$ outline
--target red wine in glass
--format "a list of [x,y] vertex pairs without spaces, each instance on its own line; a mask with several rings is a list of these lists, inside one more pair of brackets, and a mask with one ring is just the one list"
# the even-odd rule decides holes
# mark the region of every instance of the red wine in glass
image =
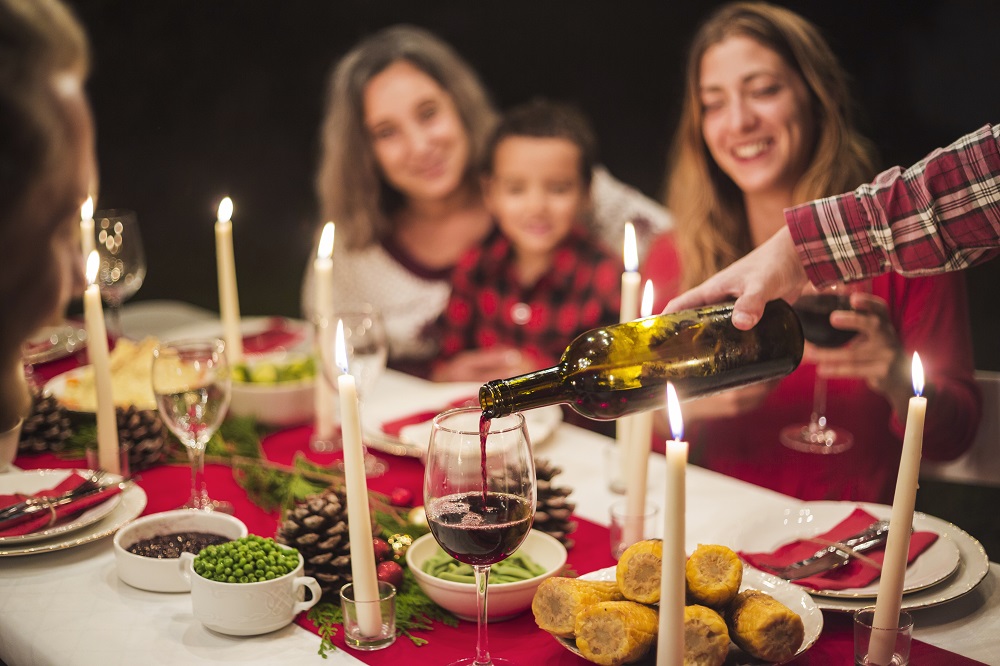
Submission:
[[442,497],[434,500],[427,510],[428,523],[435,538],[444,550],[457,560],[474,565],[487,565],[499,562],[512,554],[522,542],[531,526],[532,511],[525,499],[505,493],[488,493],[484,504],[482,493],[475,491]]
[[793,307],[801,323],[805,339],[818,347],[834,348],[842,346],[856,336],[857,331],[834,328],[830,322],[830,314],[836,310],[851,310],[850,293],[821,293],[803,295],[795,303]]

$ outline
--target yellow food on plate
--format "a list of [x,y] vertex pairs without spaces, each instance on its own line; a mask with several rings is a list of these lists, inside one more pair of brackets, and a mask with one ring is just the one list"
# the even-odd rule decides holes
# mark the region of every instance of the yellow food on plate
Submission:
[[[112,394],[116,406],[126,407],[132,405],[141,410],[156,410],[156,404],[151,385],[151,371],[153,356],[153,350],[160,342],[154,337],[148,337],[138,343],[124,338],[119,338],[110,354],[109,362],[112,376]],[[93,367],[88,365],[81,368],[66,379],[64,393],[55,397],[68,409],[80,411],[96,411],[96,391]]]
[[574,636],[576,617],[584,609],[597,603],[624,599],[615,581],[591,581],[562,577],[552,577],[541,582],[532,601],[532,610],[537,625],[542,629],[556,636],[570,638]]
[[687,605],[684,612],[684,666],[721,666],[725,661],[729,653],[730,639],[725,621],[718,612],[702,605]]
[[731,638],[734,643],[752,656],[771,662],[786,661],[796,654],[804,639],[804,625],[801,617],[786,606],[769,595],[756,590],[746,590],[737,595],[727,611],[727,622]]
[[658,539],[639,541],[628,547],[622,554],[616,567],[616,578],[619,589],[626,599],[647,604],[659,603],[660,592],[662,549],[662,541]]
[[720,545],[699,545],[687,560],[685,570],[688,596],[692,602],[720,610],[726,607],[738,594],[742,582],[743,566],[738,555],[730,548]]
[[647,655],[655,643],[658,630],[658,614],[654,609],[639,603],[628,601],[608,601],[588,606],[577,615],[575,627],[577,647],[585,659],[604,666],[617,666],[636,662]]

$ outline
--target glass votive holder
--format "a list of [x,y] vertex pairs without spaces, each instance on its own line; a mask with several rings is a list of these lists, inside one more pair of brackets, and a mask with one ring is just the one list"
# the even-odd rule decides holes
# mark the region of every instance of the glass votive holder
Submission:
[[623,463],[624,461],[622,452],[624,448],[617,443],[606,446],[604,454],[605,469],[607,473],[608,490],[614,494],[624,495],[626,490]]
[[620,500],[610,506],[610,546],[612,555],[617,561],[626,548],[640,541],[657,537],[657,519],[659,508],[656,504],[648,501],[644,504],[643,512],[639,515],[631,515],[628,510],[628,504],[626,500]]
[[395,610],[396,590],[392,584],[380,581],[378,585],[379,597],[377,601],[360,602],[355,600],[353,583],[346,584],[341,588],[340,595],[346,644],[352,648],[364,651],[378,650],[392,645],[396,639]]
[[[99,450],[97,442],[87,443],[85,450],[85,459],[87,467],[92,470],[97,470],[102,469],[99,460]],[[129,444],[119,441],[119,453],[120,457],[119,462],[120,475],[126,478],[130,476],[129,456],[131,448]]]
[[[854,612],[854,662],[856,666],[867,666],[871,664],[879,664],[879,666],[905,666],[909,664],[909,657],[912,639],[913,620],[911,614],[905,611],[900,611],[896,628],[873,628],[875,611],[874,607],[865,607]],[[891,661],[872,661],[870,655],[877,651],[884,655]]]

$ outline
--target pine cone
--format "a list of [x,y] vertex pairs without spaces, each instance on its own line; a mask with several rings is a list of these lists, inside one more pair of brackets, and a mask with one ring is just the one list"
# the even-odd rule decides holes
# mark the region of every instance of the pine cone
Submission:
[[287,511],[275,537],[277,542],[298,549],[303,556],[305,575],[314,577],[318,582],[327,601],[334,601],[343,585],[352,581],[346,497],[342,490],[330,489],[321,494],[313,496]]
[[545,532],[559,540],[568,549],[573,547],[574,541],[567,536],[576,530],[577,523],[570,519],[576,505],[567,499],[572,492],[570,488],[553,486],[552,479],[563,471],[559,468],[554,466],[547,460],[540,459],[535,461],[537,482],[537,494],[536,511],[532,528]]
[[31,412],[24,420],[21,431],[18,446],[19,452],[33,454],[48,451],[57,452],[63,450],[72,433],[72,424],[67,410],[51,395],[35,394]]
[[126,408],[116,407],[116,418],[120,444],[129,447],[129,468],[132,473],[146,469],[161,462],[167,450],[168,442],[165,429],[158,413],[153,410],[139,410],[133,404]]

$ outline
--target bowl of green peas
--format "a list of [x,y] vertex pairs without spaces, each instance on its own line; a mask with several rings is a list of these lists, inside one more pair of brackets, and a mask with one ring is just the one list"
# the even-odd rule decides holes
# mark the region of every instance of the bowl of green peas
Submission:
[[271,632],[290,624],[298,613],[309,609],[319,601],[322,592],[317,580],[303,574],[303,558],[297,550],[280,545],[270,538],[249,535],[232,541],[203,548],[197,556],[182,552],[180,562],[181,574],[190,580],[193,616],[209,629],[226,635],[247,636]]
[[[489,621],[499,621],[513,618],[529,608],[537,588],[541,581],[558,573],[566,563],[567,551],[558,540],[543,532],[532,529],[516,552],[503,561],[492,566],[489,580],[487,613]],[[406,553],[407,564],[421,588],[431,600],[460,618],[475,622],[477,613],[476,589],[472,566],[457,562],[442,550],[430,533],[415,540]]]

